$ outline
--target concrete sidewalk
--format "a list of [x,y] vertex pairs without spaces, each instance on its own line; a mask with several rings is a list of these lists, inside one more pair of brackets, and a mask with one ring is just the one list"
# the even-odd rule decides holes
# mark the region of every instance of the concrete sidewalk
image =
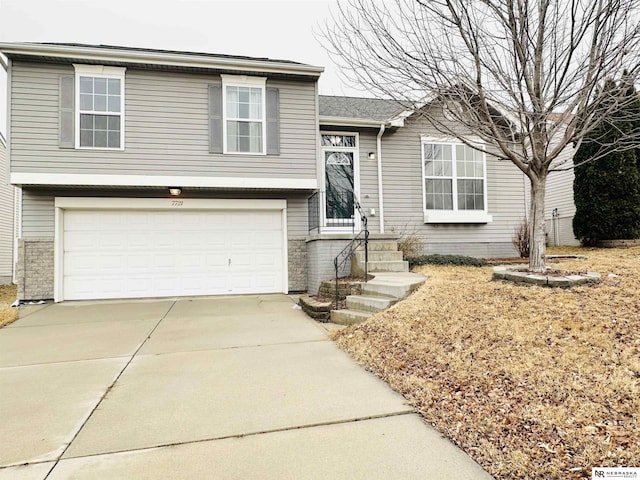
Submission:
[[399,395],[334,346],[321,326],[306,317],[286,295],[268,295],[169,300],[70,303],[24,308],[20,319],[0,332],[0,480],[119,479],[125,478],[146,479],[259,479],[340,479],[488,479],[492,478],[462,452],[422,421]]

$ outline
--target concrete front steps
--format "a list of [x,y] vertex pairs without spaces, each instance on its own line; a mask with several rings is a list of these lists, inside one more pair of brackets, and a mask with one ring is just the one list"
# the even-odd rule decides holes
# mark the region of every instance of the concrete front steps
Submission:
[[[347,310],[332,310],[331,315],[331,321],[338,324],[349,325],[363,322],[375,313],[385,310],[408,295],[427,279],[422,275],[409,272],[408,262],[402,260],[402,252],[398,251],[397,242],[381,242],[371,241],[369,245],[369,254],[368,271],[374,278],[363,284],[361,294],[347,296],[346,301]],[[359,247],[351,258],[352,276],[364,276],[364,262],[365,253],[363,247]]]
[[[398,246],[397,242],[385,241],[370,241],[368,255],[368,273],[379,272],[409,272],[408,262],[403,260],[403,255],[401,251],[398,251]],[[365,254],[364,247],[362,246],[356,249],[351,259],[351,273],[355,276],[364,276]]]
[[331,322],[343,325],[350,325],[363,322],[375,313],[385,310],[407,296],[426,281],[426,277],[420,274],[405,272],[379,272],[371,274],[375,277],[362,285],[362,293],[358,295],[351,295],[346,298],[347,310],[331,310]]

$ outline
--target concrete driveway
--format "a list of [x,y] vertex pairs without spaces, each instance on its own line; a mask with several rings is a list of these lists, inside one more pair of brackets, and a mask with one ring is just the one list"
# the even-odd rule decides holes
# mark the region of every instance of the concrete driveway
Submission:
[[391,479],[487,479],[492,478],[462,452],[421,421],[401,397],[335,347],[322,326],[307,318],[286,295],[254,296],[108,302],[83,302],[23,308],[20,320],[0,331],[0,480],[119,479],[259,479]]

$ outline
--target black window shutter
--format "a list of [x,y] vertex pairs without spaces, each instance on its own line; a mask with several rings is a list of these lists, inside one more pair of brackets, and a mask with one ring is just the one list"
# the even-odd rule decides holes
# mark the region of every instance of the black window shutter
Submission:
[[272,155],[280,155],[280,141],[279,118],[279,90],[276,88],[266,88],[266,115],[267,123],[266,127],[267,137],[267,154]]
[[59,148],[75,148],[75,111],[74,107],[75,101],[75,77],[72,75],[62,75],[60,79],[59,104]]
[[222,102],[222,85],[209,85],[209,153],[223,153],[223,135]]

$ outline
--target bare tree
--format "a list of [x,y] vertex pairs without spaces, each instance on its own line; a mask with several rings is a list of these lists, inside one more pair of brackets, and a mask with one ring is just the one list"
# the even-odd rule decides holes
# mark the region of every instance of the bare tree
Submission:
[[[631,82],[637,78],[640,67],[640,0],[385,0],[347,0],[339,3],[331,21],[326,23],[321,33],[323,43],[348,79],[375,94],[396,101],[426,117],[436,130],[478,149],[478,138],[500,159],[511,161],[529,178],[531,186],[530,222],[531,234],[530,271],[545,272],[544,200],[546,179],[550,171],[565,168],[558,156],[567,145],[578,145],[593,132],[624,99],[602,101],[599,88],[607,78],[619,77],[625,69]],[[614,149],[632,148],[638,141],[638,131],[611,144],[603,144],[593,161]]]

